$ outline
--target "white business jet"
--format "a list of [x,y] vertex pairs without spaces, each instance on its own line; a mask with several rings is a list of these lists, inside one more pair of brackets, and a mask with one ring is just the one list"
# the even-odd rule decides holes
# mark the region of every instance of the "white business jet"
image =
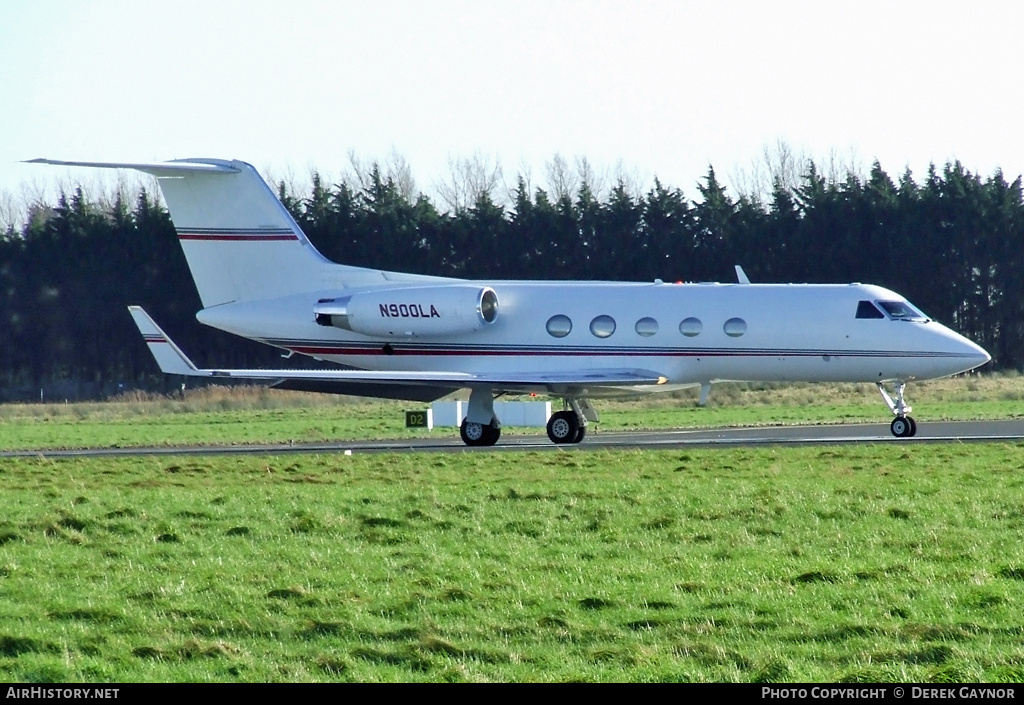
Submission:
[[896,437],[913,437],[917,429],[903,394],[907,382],[949,376],[975,368],[991,360],[985,349],[924,315],[897,293],[874,285],[752,284],[737,266],[738,284],[696,284],[553,281],[476,281],[415,275],[355,267],[329,261],[316,250],[252,165],[237,161],[192,159],[152,164],[35,160],[38,164],[135,169],[157,177],[203,305],[196,318],[204,324],[286,350],[357,369],[289,370],[198,369],[139,306],[129,310],[164,373],[228,380],[269,380],[278,388],[427,401],[467,387],[471,395],[460,435],[468,446],[488,446],[499,440],[501,426],[492,406],[496,394],[541,393],[563,399],[563,409],[551,416],[546,430],[553,443],[579,443],[598,416],[589,399],[701,386],[701,404],[713,383],[728,381],[875,382],[893,415],[891,430]]

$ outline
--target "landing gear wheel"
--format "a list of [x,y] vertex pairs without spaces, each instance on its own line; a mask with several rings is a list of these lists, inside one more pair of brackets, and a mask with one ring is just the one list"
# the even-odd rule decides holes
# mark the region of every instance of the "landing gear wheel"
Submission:
[[495,444],[499,438],[501,433],[500,426],[495,426],[494,423],[487,425],[469,421],[465,418],[460,427],[460,435],[464,443],[468,446],[491,446]]
[[912,417],[906,416],[897,416],[892,422],[890,428],[892,435],[896,437],[903,438],[911,437],[915,435],[917,430],[916,423]]
[[580,425],[578,428],[576,436],[573,442],[577,444],[581,442],[585,438],[587,430],[587,426]]
[[547,424],[547,433],[551,441],[556,444],[574,443],[577,442],[577,437],[582,438],[579,433],[581,427],[578,422],[575,413],[571,411],[561,411],[552,415]]
[[895,417],[891,423],[890,428],[892,435],[898,438],[907,437],[910,430],[910,426],[906,421],[905,417]]
[[890,428],[893,435],[900,438],[912,437],[916,435],[917,427],[915,420],[908,415],[912,409],[905,401],[904,394],[906,383],[900,379],[892,382],[893,394],[889,393],[882,382],[877,382],[877,387],[887,406],[896,417],[892,422]]
[[485,426],[479,423],[469,422],[464,419],[460,427],[460,435],[464,443],[468,446],[475,446],[484,445],[483,441],[485,436]]

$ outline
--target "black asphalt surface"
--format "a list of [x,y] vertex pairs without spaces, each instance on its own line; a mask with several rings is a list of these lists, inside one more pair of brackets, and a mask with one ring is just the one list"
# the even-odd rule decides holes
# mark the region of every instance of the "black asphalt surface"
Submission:
[[686,430],[653,430],[622,432],[592,432],[578,445],[553,445],[541,429],[530,435],[505,434],[494,447],[472,448],[463,445],[455,429],[437,429],[433,437],[401,440],[251,445],[132,448],[106,448],[67,450],[25,450],[0,452],[0,457],[47,457],[163,456],[240,454],[273,455],[296,453],[470,452],[558,451],[563,452],[582,452],[599,449],[657,449],[789,445],[816,445],[870,443],[891,443],[909,445],[924,443],[1024,442],[1024,420],[937,422],[919,422],[917,436],[898,440],[891,435],[887,424],[812,425],[802,426],[771,426]]

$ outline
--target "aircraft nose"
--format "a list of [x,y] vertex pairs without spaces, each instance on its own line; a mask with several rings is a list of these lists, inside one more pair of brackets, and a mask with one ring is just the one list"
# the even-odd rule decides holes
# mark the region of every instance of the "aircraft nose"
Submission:
[[979,345],[963,336],[953,333],[956,344],[954,350],[956,357],[963,361],[964,367],[961,372],[969,371],[988,363],[992,359],[990,354],[983,348]]
[[974,355],[976,359],[976,368],[991,361],[991,355],[985,350],[971,341],[968,341],[974,349],[975,351]]

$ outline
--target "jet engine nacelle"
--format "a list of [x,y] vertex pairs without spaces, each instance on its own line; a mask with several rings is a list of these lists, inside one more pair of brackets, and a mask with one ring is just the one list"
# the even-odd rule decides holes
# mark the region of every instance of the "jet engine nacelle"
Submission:
[[467,285],[443,285],[445,286],[411,287],[366,291],[336,298],[321,299],[314,307],[316,322],[321,325],[332,326],[371,336],[392,336],[397,337],[418,336],[453,335],[471,332],[493,323],[498,315],[498,298],[492,288]]

